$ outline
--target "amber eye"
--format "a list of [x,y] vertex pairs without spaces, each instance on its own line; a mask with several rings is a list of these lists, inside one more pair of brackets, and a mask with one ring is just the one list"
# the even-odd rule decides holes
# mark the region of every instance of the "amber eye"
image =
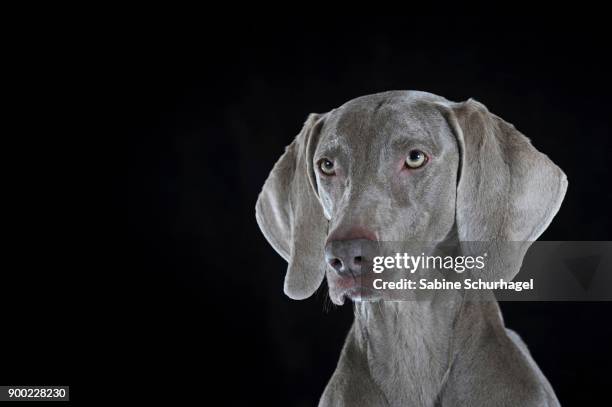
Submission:
[[335,175],[334,163],[331,161],[327,159],[321,159],[318,164],[319,168],[323,174],[328,175],[328,176]]
[[428,159],[426,155],[422,151],[418,150],[415,149],[410,151],[405,161],[407,167],[414,169],[418,168],[422,166],[426,163]]

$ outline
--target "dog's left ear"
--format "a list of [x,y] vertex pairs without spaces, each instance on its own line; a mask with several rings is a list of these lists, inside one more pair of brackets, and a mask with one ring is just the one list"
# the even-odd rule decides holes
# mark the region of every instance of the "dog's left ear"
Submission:
[[456,137],[460,152],[460,173],[457,187],[456,210],[456,223],[460,241],[481,248],[492,248],[494,258],[488,258],[492,263],[491,277],[510,279],[518,273],[524,255],[530,244],[538,238],[548,226],[559,209],[566,191],[568,183],[565,173],[545,155],[536,150],[528,139],[510,124],[488,111],[484,105],[471,99],[462,103],[438,103]]
[[304,299],[310,297],[317,289],[321,283],[325,274],[324,246],[327,233],[327,221],[317,195],[316,180],[312,161],[325,115],[310,114],[300,132],[275,165],[264,185],[256,204],[256,218],[259,226],[267,240],[288,263],[284,286],[285,294],[293,299]]

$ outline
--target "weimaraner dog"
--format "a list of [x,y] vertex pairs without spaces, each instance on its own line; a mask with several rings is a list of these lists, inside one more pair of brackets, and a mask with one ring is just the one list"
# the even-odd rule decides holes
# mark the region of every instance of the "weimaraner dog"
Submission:
[[[347,338],[336,369],[321,398],[320,406],[557,406],[560,402],[518,335],[506,329],[496,301],[469,301],[460,290],[447,295],[444,302],[384,301],[358,291],[361,254],[354,250],[358,241],[485,242],[533,242],[543,233],[560,207],[567,188],[566,175],[513,126],[488,111],[484,105],[472,99],[459,104],[426,92],[394,91],[359,97],[325,114],[310,114],[303,128],[273,168],[256,204],[256,219],[267,240],[289,264],[283,290],[292,299],[305,299],[315,292],[326,275],[331,301],[341,306],[346,298],[353,300],[355,319]],[[510,279],[521,269],[521,254],[498,264],[495,271]]]

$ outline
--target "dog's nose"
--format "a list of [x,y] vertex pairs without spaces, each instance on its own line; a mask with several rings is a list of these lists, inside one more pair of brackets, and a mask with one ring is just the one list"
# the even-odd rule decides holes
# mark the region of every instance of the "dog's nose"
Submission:
[[357,276],[361,274],[364,269],[363,265],[364,259],[365,245],[372,242],[366,239],[355,239],[351,240],[332,240],[327,243],[325,249],[325,255],[327,263],[340,275],[350,275]]

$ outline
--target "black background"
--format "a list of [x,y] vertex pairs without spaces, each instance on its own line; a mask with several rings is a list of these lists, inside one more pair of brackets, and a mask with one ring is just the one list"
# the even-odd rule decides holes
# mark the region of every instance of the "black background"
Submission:
[[[564,21],[551,18],[458,16],[450,15],[325,18],[319,15],[310,18],[276,20],[205,18],[197,22],[155,20],[144,26],[134,25],[97,43],[106,54],[98,60],[100,71],[83,82],[101,80],[108,88],[101,99],[103,117],[119,119],[112,137],[95,139],[113,150],[126,152],[127,171],[108,170],[116,179],[120,193],[110,206],[127,209],[127,233],[115,230],[104,238],[128,240],[120,261],[113,264],[104,279],[122,300],[117,306],[112,290],[97,304],[95,313],[103,322],[88,323],[88,316],[73,302],[44,288],[62,285],[63,294],[71,290],[63,283],[35,274],[35,290],[5,290],[3,306],[16,317],[45,314],[78,313],[78,322],[63,330],[47,321],[43,336],[23,321],[7,341],[12,352],[2,362],[18,383],[42,382],[92,387],[85,370],[110,382],[122,379],[155,398],[224,398],[224,404],[315,405],[335,366],[353,314],[350,305],[331,307],[324,286],[310,299],[296,303],[281,292],[286,264],[265,241],[254,220],[255,199],[274,163],[299,130],[309,112],[325,112],[357,96],[396,88],[428,91],[458,101],[473,97],[523,132],[568,175],[569,189],[561,210],[540,240],[610,240],[610,112],[609,43],[605,23],[591,16]],[[506,324],[521,335],[564,405],[587,405],[608,394],[612,336],[610,303],[502,303]],[[74,364],[45,363],[35,357],[20,358],[19,351],[35,344],[71,354]],[[80,323],[89,324],[86,342],[79,339]],[[88,272],[97,259],[81,264],[81,271]]]

